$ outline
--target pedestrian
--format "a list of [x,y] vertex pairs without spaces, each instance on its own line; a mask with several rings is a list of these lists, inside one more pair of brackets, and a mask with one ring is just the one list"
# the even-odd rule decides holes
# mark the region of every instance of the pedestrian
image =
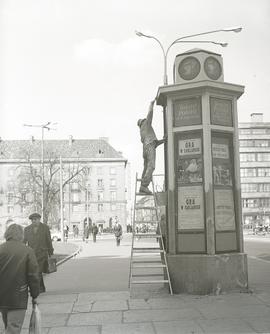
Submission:
[[52,255],[54,250],[52,244],[50,231],[48,226],[40,221],[41,217],[40,213],[34,213],[29,216],[29,220],[31,220],[31,225],[27,226],[24,231],[24,243],[31,247],[34,251],[36,256],[39,267],[40,290],[40,294],[41,293],[46,291],[45,287],[42,273],[48,272],[48,257]]
[[74,238],[78,238],[79,233],[79,229],[77,225],[75,225],[74,228]]
[[92,230],[93,238],[93,242],[96,242],[96,237],[98,233],[99,229],[98,231],[98,228],[95,223],[93,223]]
[[114,227],[114,232],[116,240],[116,245],[119,246],[120,246],[120,241],[122,237],[122,227],[119,222],[118,220],[117,220]]
[[155,101],[154,99],[150,104],[149,110],[146,118],[138,120],[137,124],[140,129],[140,133],[141,141],[143,144],[143,151],[144,167],[143,172],[141,178],[141,184],[139,192],[145,194],[149,194],[153,193],[147,188],[152,180],[152,174],[155,169],[156,151],[156,147],[163,143],[164,143],[165,139],[159,140],[157,139],[156,135],[152,126],[153,112],[153,108]]
[[65,225],[64,229],[64,233],[65,241],[67,241],[69,232],[69,228],[68,225]]
[[86,241],[87,244],[88,242],[90,231],[89,226],[85,221],[84,224],[84,228],[83,237],[83,241]]
[[32,298],[32,302],[34,305],[39,294],[39,283],[38,264],[33,249],[23,244],[23,229],[20,225],[13,223],[7,227],[4,235],[6,242],[0,245],[0,309],[5,328],[5,333],[15,334],[20,333],[23,324],[28,302],[28,287]]

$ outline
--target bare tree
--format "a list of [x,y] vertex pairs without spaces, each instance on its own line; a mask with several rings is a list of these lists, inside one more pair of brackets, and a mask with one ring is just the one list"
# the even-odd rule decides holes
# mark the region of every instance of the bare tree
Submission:
[[[26,151],[24,161],[17,167],[17,179],[15,193],[15,204],[21,205],[23,207],[28,211],[41,211],[42,207],[42,168],[39,159],[33,159],[31,151]],[[49,219],[53,223],[57,223],[59,219],[60,187],[60,182],[59,178],[60,170],[59,154],[57,152],[47,151],[44,163],[44,186],[43,193],[44,199],[43,218],[43,222],[47,224]],[[80,183],[82,183],[87,171],[87,167],[77,163],[70,163],[68,171],[64,169],[63,173],[64,177],[63,184],[63,188],[68,184],[73,181]]]

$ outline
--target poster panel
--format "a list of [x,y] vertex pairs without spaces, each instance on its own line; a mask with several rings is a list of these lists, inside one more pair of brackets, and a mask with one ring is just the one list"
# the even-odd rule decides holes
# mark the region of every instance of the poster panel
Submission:
[[189,158],[181,159],[179,158],[177,162],[177,176],[178,184],[189,184],[201,182],[203,181],[202,160],[201,156],[197,158]]
[[229,144],[228,138],[213,137],[212,142],[212,147],[213,167],[213,171],[214,185],[225,186],[232,186],[232,163],[230,159]]
[[211,99],[210,97],[210,106],[211,120],[211,124],[224,126],[228,126],[232,127],[233,126],[232,113],[232,104],[231,100],[221,99],[212,97]]
[[173,107],[173,122],[174,127],[193,125],[198,125],[202,123],[201,108],[201,102],[200,98],[195,98],[183,99],[175,101]]
[[235,217],[234,202],[233,193],[232,189],[215,189],[214,191],[215,205],[215,222],[216,230],[219,231],[235,230]]
[[192,186],[178,187],[178,230],[193,229],[204,229],[204,219],[203,188],[201,184],[197,186]]

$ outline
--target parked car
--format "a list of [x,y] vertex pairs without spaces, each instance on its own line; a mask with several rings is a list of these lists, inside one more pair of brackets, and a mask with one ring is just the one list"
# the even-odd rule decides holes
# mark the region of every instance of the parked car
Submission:
[[51,230],[51,237],[52,241],[61,241],[62,239],[62,235],[60,231],[56,230]]

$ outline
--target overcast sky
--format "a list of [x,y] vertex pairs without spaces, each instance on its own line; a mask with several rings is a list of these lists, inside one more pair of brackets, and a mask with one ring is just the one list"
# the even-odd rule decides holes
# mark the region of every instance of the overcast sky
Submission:
[[[239,121],[249,121],[250,112],[264,112],[264,121],[270,121],[270,68],[269,64],[270,44],[270,0],[147,0],[2,0],[0,4],[1,12],[0,25],[0,64],[1,68],[0,83],[1,102],[0,136],[4,139],[27,139],[32,135],[40,140],[41,130],[23,127],[23,123],[42,124],[48,121],[57,123],[56,130],[45,133],[46,139],[64,139],[71,135],[79,139],[109,137],[111,144],[133,163],[133,171],[140,170],[142,163],[141,153],[142,149],[136,123],[138,118],[145,117],[150,100],[154,98],[163,80],[163,62],[161,50],[154,40],[136,37],[135,29],[156,35],[166,47],[176,38],[205,31],[242,25],[243,31],[238,34],[225,32],[209,36],[212,40],[229,42],[228,48],[223,48],[204,44],[176,45],[171,49],[168,61],[169,83],[172,83],[172,71],[175,55],[195,47],[200,47],[222,54],[223,58],[225,81],[245,86],[245,93],[238,101]],[[155,107],[154,124],[158,137],[162,137],[162,116],[160,107]]]

